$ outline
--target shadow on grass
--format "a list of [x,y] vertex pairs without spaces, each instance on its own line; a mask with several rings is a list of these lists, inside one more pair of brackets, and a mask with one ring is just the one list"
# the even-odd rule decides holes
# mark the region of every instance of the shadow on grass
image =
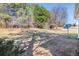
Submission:
[[32,38],[32,39],[29,43],[27,50],[27,56],[33,56],[33,48],[35,41],[35,33],[33,33]]
[[53,39],[55,40],[51,40],[45,43],[41,44],[41,48],[42,47],[49,50],[52,55],[57,56],[78,56],[79,54],[79,47],[78,49],[79,45],[79,41],[78,40],[74,41],[76,40],[63,40]]
[[[31,42],[30,40],[27,50],[27,56],[33,56],[33,51],[34,45],[36,41],[36,40],[41,42],[42,44],[40,46],[44,48],[49,50],[52,55],[59,56],[67,56],[78,55],[79,51],[78,53],[78,43],[79,41],[77,40],[75,40],[76,34],[75,36],[75,34],[71,34],[67,37],[66,35],[51,33],[50,35],[50,33],[42,32],[38,32],[38,34],[36,34],[33,32],[30,33],[30,34],[34,34],[32,36]],[[22,33],[23,37],[26,37],[27,35],[31,36],[29,34],[29,32],[28,33],[24,32]],[[38,36],[41,38],[39,39],[38,39],[34,36]],[[24,38],[26,39],[28,38]],[[73,38],[74,40],[72,40]],[[42,43],[43,41],[44,43]],[[20,38],[21,38],[21,37],[20,36]],[[18,39],[19,39],[19,38],[18,37]],[[77,51],[77,52],[76,53],[76,51]]]

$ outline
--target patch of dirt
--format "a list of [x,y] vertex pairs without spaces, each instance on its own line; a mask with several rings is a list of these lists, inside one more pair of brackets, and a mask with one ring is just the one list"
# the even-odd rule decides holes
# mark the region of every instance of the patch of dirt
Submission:
[[39,47],[36,49],[35,50],[33,53],[34,56],[52,56],[52,55],[49,50],[46,49],[42,47]]

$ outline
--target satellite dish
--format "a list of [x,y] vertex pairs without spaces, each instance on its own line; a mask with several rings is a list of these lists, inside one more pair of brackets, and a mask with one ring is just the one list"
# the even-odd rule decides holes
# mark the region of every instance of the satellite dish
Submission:
[[72,25],[71,24],[67,24],[63,27],[66,29],[69,29]]
[[69,28],[73,25],[69,24],[67,24],[63,27],[66,29],[67,29],[67,35],[69,35]]

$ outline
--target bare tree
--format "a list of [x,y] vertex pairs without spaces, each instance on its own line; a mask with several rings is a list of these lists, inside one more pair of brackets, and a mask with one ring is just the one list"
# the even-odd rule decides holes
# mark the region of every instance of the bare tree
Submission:
[[67,8],[63,7],[56,7],[54,8],[53,8],[51,12],[50,11],[51,15],[50,18],[48,23],[49,23],[50,28],[54,28],[54,26],[57,30],[57,26],[58,27],[62,26],[60,27],[64,26],[64,25],[67,21]]

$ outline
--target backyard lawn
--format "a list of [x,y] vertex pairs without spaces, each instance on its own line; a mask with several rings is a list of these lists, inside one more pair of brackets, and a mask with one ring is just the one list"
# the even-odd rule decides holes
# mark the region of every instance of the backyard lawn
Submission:
[[[70,32],[67,36],[67,32],[66,29],[51,30],[41,29],[34,28],[24,29],[18,28],[20,29],[15,28],[13,29],[0,29],[1,33],[0,31],[0,36],[1,38],[6,37],[6,39],[13,40],[14,40],[20,44],[20,46],[25,48],[26,52],[22,54],[23,56],[26,55],[32,55],[36,56],[34,55],[41,56],[46,56],[59,55],[57,56],[62,55],[79,55],[78,52],[79,52],[78,49],[79,51],[78,45],[79,47],[79,40],[75,39],[77,38],[77,33],[75,33],[74,32],[76,32],[76,28],[74,31],[71,31]],[[74,33],[70,33],[72,32],[73,32]],[[70,30],[72,30],[71,28]]]

